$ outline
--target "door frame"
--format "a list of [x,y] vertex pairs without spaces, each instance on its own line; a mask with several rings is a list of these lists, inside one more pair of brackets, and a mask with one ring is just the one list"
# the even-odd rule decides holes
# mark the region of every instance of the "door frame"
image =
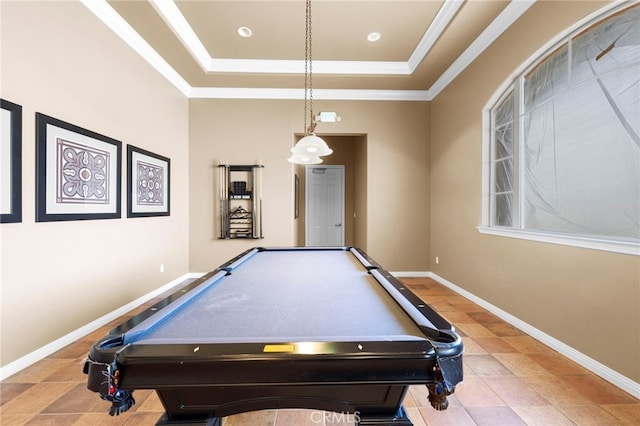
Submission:
[[342,204],[341,213],[341,242],[344,246],[345,238],[345,165],[305,165],[305,246],[308,246],[309,242],[309,211],[310,189],[308,176],[311,169],[329,169],[329,168],[341,170],[342,179],[341,180],[341,206]]

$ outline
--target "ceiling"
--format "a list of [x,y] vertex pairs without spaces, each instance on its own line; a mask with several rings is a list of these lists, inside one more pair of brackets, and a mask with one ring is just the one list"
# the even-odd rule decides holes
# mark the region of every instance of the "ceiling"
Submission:
[[[434,0],[313,0],[312,5],[312,60],[314,99],[356,99],[431,100],[508,27],[532,5],[534,1]],[[304,97],[305,17],[305,0],[234,0],[230,1],[212,0],[80,0],[97,16],[188,97],[221,98],[263,98],[300,99]],[[248,38],[240,37],[235,30],[242,26],[250,28],[254,34]],[[367,42],[367,34],[378,31],[382,35],[378,42]]]

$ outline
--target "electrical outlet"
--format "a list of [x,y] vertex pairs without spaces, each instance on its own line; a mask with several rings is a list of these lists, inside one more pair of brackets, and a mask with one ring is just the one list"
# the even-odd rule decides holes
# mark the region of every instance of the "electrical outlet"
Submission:
[[160,267],[160,273],[164,273],[164,264],[161,264]]
[[437,255],[435,258],[435,263],[438,264],[439,264],[439,258]]

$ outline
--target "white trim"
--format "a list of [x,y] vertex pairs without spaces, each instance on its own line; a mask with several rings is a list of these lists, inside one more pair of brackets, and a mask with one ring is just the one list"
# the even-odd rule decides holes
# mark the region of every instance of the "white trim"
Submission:
[[640,398],[640,384],[606,366],[525,322],[465,290],[432,272],[428,272],[429,276],[443,285],[487,310],[532,337],[555,350],[566,357],[613,384],[636,398]]
[[163,76],[177,88],[181,92],[188,97],[191,86],[157,53],[127,22],[104,0],[79,0],[92,12],[108,27]]
[[429,89],[430,98],[434,98],[443,90],[483,52],[487,48],[534,4],[536,0],[513,0],[509,4],[500,14],[480,35],[454,62],[438,79]]
[[[213,72],[295,74],[305,74],[304,60],[245,59],[214,58],[207,50],[173,0],[151,0],[152,4],[158,13],[203,69],[207,73]],[[410,75],[420,63],[446,28],[464,2],[460,0],[446,0],[413,52],[407,61],[343,61],[313,60],[314,74],[392,75]]]
[[[106,25],[188,98],[237,99],[299,99],[290,94],[293,89],[231,88],[216,88],[192,87],[104,0],[79,0]],[[463,53],[428,90],[326,90],[323,98],[321,90],[314,89],[314,97],[325,100],[402,101],[431,101],[449,84],[501,34],[533,4],[536,0],[514,0]],[[304,60],[265,60],[212,58],[183,17],[174,23],[172,17],[178,9],[174,2],[165,2],[154,0],[154,7],[192,53],[198,62],[207,72],[276,73],[304,73]],[[314,61],[314,73],[321,74],[386,75],[408,75],[412,74],[436,41],[443,30],[455,16],[463,2],[459,0],[448,0],[439,11],[433,24],[427,31],[407,61]],[[165,3],[171,3],[168,8]]]
[[[481,223],[486,226],[490,225],[491,197],[491,147],[492,143],[491,126],[491,108],[485,108],[482,111],[481,156],[481,165],[482,169],[481,180]],[[493,106],[495,102],[491,104]]]
[[623,5],[632,4],[636,2],[627,0],[617,0],[606,5],[580,20],[570,26],[547,42],[515,69],[502,83],[491,96],[483,108],[483,113],[486,109],[490,114],[490,110],[505,93],[518,77],[522,74],[537,60],[543,56],[546,52],[551,50],[564,39],[568,37],[579,28],[583,26],[616,8]]
[[409,58],[407,62],[411,75],[424,59],[433,46],[448,26],[464,3],[464,0],[445,0],[445,3],[442,5],[432,23],[427,30],[418,44],[416,48]]
[[168,26],[172,29],[174,33],[205,71],[210,66],[211,60],[210,55],[184,16],[179,10],[174,1],[158,0],[149,0],[156,11],[163,19]]
[[99,328],[125,314],[135,308],[177,285],[186,279],[199,277],[203,274],[188,273],[180,277],[145,295],[93,321],[30,353],[4,366],[0,367],[0,381],[5,379],[28,367],[55,352],[75,342]]
[[[212,58],[207,73],[251,73],[284,74],[304,74],[305,60],[250,59],[240,59]],[[313,60],[313,75],[333,75],[337,74],[362,75],[410,75],[411,71],[407,62],[395,61],[345,61],[323,60]]]
[[[553,50],[564,40],[569,38],[592,22],[600,19],[611,13],[615,13],[616,9],[622,9],[639,2],[635,0],[615,0],[576,22],[551,39],[519,65],[500,85],[489,98],[482,110],[482,126],[481,141],[482,145],[481,212],[481,225],[477,227],[478,231],[483,234],[514,238],[604,251],[631,255],[640,256],[640,243],[618,241],[531,231],[520,228],[510,229],[505,228],[491,227],[491,213],[490,209],[491,191],[490,175],[491,171],[491,158],[490,153],[492,141],[491,128],[491,110],[502,97],[513,87],[517,91],[517,84],[522,85],[521,76],[537,62],[545,58],[546,53]],[[522,204],[519,209],[520,221],[514,221],[516,227],[522,227],[524,206]],[[525,161],[523,156],[517,155],[520,162]],[[520,203],[524,204],[524,199],[517,197]],[[522,97],[518,96],[519,101],[523,102]],[[430,93],[430,98],[436,95]],[[523,140],[521,134],[518,140]]]
[[314,100],[360,100],[383,101],[429,101],[433,99],[428,96],[428,91],[418,90],[367,90],[345,89],[314,89]]
[[[212,99],[274,99],[293,100],[304,99],[304,89],[272,88],[245,88],[211,87],[195,87],[191,89],[189,97],[195,99],[199,98]],[[316,88],[313,95],[317,92]]]
[[[304,89],[300,88],[237,88],[215,87],[196,87],[191,89],[188,96],[192,98],[221,99],[261,99],[300,100],[304,100]],[[427,91],[415,90],[367,90],[345,89],[314,89],[313,96],[315,100],[358,100],[381,101],[430,101]]]
[[501,228],[495,228],[480,226],[476,228],[480,233],[485,234],[506,237],[515,238],[533,241],[577,247],[618,253],[631,255],[640,256],[640,243],[625,242],[573,236],[568,236],[556,234]]

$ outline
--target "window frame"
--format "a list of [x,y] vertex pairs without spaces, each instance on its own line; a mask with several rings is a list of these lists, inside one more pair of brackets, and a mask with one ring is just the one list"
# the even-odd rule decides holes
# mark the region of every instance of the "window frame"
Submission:
[[[482,111],[482,204],[481,225],[476,228],[482,234],[521,239],[640,256],[640,242],[630,242],[611,239],[538,231],[524,230],[524,218],[521,213],[524,209],[524,200],[521,196],[524,183],[521,179],[521,172],[524,166],[524,156],[520,155],[524,137],[521,125],[521,113],[524,109],[523,89],[525,77],[566,42],[580,33],[588,30],[601,21],[634,5],[633,4],[616,2],[606,6],[579,21],[549,41],[520,65],[497,89],[488,101]],[[507,98],[511,93],[517,105],[513,112],[513,130],[514,134],[513,159],[513,198],[512,227],[499,226],[494,223],[493,212],[496,206],[493,188],[495,184],[495,164],[492,151],[495,147],[494,134],[494,118],[493,109]]]

